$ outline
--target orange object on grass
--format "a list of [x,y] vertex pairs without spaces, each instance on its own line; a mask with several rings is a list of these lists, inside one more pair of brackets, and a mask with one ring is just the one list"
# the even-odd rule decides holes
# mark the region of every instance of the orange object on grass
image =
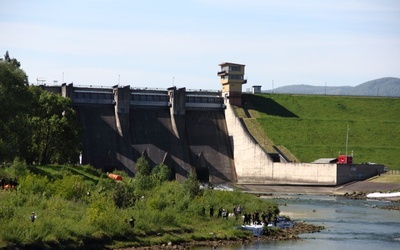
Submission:
[[115,180],[122,180],[122,176],[121,175],[113,174],[108,174],[108,177]]

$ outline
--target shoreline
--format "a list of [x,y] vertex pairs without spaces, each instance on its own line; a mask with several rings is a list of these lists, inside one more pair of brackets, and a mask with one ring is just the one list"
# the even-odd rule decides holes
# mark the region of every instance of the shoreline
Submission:
[[[373,192],[388,192],[396,189],[400,190],[400,184],[394,183],[377,183],[365,181],[354,182],[339,186],[334,187],[326,186],[301,186],[267,185],[258,185],[244,184],[235,186],[241,190],[241,191],[259,196],[272,197],[281,194],[296,194],[327,195],[347,197],[351,199],[367,199],[365,194]],[[180,243],[175,243],[171,242],[164,244],[151,246],[120,248],[116,248],[119,250],[135,250],[172,249],[190,249],[198,247],[206,247],[213,249],[225,246],[239,246],[251,244],[258,241],[263,242],[268,242],[294,240],[301,240],[300,234],[315,233],[325,229],[324,227],[303,222],[296,222],[295,227],[288,229],[281,229],[279,234],[273,236],[263,235],[259,237],[251,236],[234,240],[226,239],[195,241]],[[386,206],[380,208],[382,209],[395,210],[400,211],[400,199],[391,199],[380,199],[382,200],[389,201],[393,204]]]
[[285,229],[273,230],[274,231],[273,235],[252,236],[252,235],[245,238],[241,238],[233,240],[231,239],[227,239],[207,240],[186,242],[180,243],[176,243],[170,242],[165,244],[149,246],[138,247],[118,248],[114,250],[144,250],[167,249],[165,250],[174,249],[190,249],[200,247],[209,247],[213,249],[225,246],[238,246],[247,245],[251,244],[255,242],[263,242],[286,241],[290,240],[294,241],[301,240],[300,234],[313,233],[317,233],[326,228],[323,226],[319,226],[310,224],[303,222],[298,222],[291,228]]
[[321,195],[340,196],[347,197],[351,199],[380,200],[389,202],[392,204],[379,208],[383,209],[400,211],[400,197],[380,198],[368,198],[365,196],[369,193],[379,192],[384,193],[390,192],[394,190],[400,190],[400,184],[394,183],[377,183],[366,180],[366,181],[353,182],[345,185],[335,187],[319,186],[295,186],[273,185],[240,185],[241,191],[262,197],[260,196],[268,197],[273,197],[278,194],[297,194],[302,195],[306,194],[315,195]]
[[[380,192],[382,193],[393,192],[393,190],[400,190],[400,183],[386,183],[372,182],[368,180],[363,181],[357,181],[338,186],[318,186],[296,185],[273,185],[251,184],[241,184],[236,186],[243,192],[257,195],[270,196],[281,193],[284,194],[303,194],[326,195],[338,195],[347,196],[359,194],[365,195],[369,193]],[[386,200],[393,201],[397,201],[400,199],[394,198]]]
[[310,194],[343,195],[353,193],[389,192],[395,190],[400,190],[400,183],[385,183],[371,182],[367,180],[365,181],[358,181],[338,186],[311,186],[303,185],[305,186],[295,185],[273,185],[251,184],[241,184],[236,186],[242,191],[248,193],[259,193],[264,195],[267,194],[279,193],[300,194]]

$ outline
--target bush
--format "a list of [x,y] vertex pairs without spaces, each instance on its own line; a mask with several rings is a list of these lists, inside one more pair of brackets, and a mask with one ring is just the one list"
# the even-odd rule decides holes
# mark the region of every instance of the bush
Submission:
[[29,173],[28,167],[27,167],[26,163],[19,158],[17,156],[14,161],[12,165],[12,166],[14,170],[14,178],[18,178],[18,179],[25,176]]
[[160,184],[166,181],[169,181],[173,179],[172,173],[168,166],[167,166],[163,164],[160,164],[153,168],[152,173],[153,177],[155,178],[157,183]]
[[52,185],[53,189],[55,190],[54,194],[68,200],[78,200],[85,196],[86,196],[87,193],[89,189],[85,184],[82,177],[81,176],[65,174],[62,179],[56,180]]
[[21,193],[26,194],[41,194],[50,195],[50,192],[47,192],[50,190],[49,185],[50,187],[50,182],[48,178],[46,176],[42,176],[34,174],[30,174],[20,180],[20,184],[18,189]]
[[196,172],[193,169],[189,174],[188,178],[187,178],[184,183],[185,191],[186,189],[188,193],[191,198],[193,198],[200,193],[200,184],[197,178]]
[[115,205],[119,208],[126,208],[134,205],[136,199],[134,195],[134,189],[127,184],[123,182],[115,182],[115,184],[111,195]]
[[137,172],[136,170],[137,175],[148,176],[151,174],[151,167],[148,162],[144,156],[141,156],[137,161],[136,166]]
[[[232,229],[238,222],[234,220],[211,220],[208,215],[209,208],[212,204],[217,212],[217,208],[221,206],[228,208],[240,204],[252,211],[266,209],[277,209],[276,205],[253,196],[237,192],[206,190],[200,191],[194,196],[187,189],[187,183],[183,184],[176,181],[165,181],[157,184],[151,183],[146,190],[136,190],[138,178],[142,180],[157,180],[152,176],[138,176],[134,178],[124,177],[123,181],[118,182],[107,177],[95,177],[84,171],[68,166],[61,168],[49,166],[42,166],[36,169],[37,174],[29,174],[21,178],[19,192],[2,192],[0,196],[0,246],[23,245],[27,248],[34,246],[40,248],[46,246],[61,245],[71,241],[74,246],[83,246],[85,241],[102,241],[107,240],[107,245],[110,239],[124,239],[135,240],[134,244],[161,244],[172,237],[174,241],[189,240],[194,234],[196,238],[214,238],[208,234],[215,231],[218,238],[237,238],[244,234]],[[29,216],[34,210],[38,216],[35,222],[29,221]],[[128,222],[132,216],[135,220],[135,227],[131,228]],[[133,205],[132,199],[135,193],[140,193]],[[61,177],[58,180],[51,177],[56,175]],[[87,190],[92,190],[91,195],[86,195]],[[198,182],[191,178],[191,184]],[[206,208],[206,217],[202,212]]]

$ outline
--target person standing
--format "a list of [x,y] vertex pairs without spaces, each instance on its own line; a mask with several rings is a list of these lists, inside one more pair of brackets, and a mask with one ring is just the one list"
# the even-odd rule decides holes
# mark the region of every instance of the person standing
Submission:
[[222,215],[223,209],[221,206],[218,211],[218,216],[216,217],[220,218]]
[[129,219],[129,223],[132,229],[133,227],[134,229],[135,224],[135,220],[133,216]]
[[242,208],[240,204],[237,208],[237,212],[240,216],[242,212]]
[[34,222],[37,217],[35,213],[36,212],[32,212],[32,215],[31,213],[30,218],[31,222]]

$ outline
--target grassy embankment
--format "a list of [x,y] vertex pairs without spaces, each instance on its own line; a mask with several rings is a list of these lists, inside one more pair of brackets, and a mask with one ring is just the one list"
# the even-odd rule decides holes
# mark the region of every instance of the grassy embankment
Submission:
[[[17,162],[12,166],[0,168],[0,177],[18,178],[19,185],[15,191],[0,190],[0,248],[65,248],[91,248],[95,249],[157,245],[170,242],[174,243],[201,240],[235,240],[249,237],[249,232],[234,229],[234,226],[242,224],[233,218],[226,220],[216,218],[219,207],[224,207],[232,211],[234,205],[243,205],[245,211],[277,211],[277,205],[271,201],[262,200],[255,196],[236,191],[232,192],[209,190],[202,190],[194,197],[189,193],[185,184],[172,181],[159,182],[150,176],[142,179],[130,178],[122,172],[123,181],[116,181],[109,178],[103,173],[88,166],[43,166],[29,167]],[[214,206],[215,210],[214,218],[209,217],[209,206]],[[132,216],[136,219],[134,228],[127,222]],[[34,210],[37,216],[35,221],[31,222],[29,217]],[[206,216],[201,210],[206,207]],[[143,190],[143,185],[148,188]]]
[[346,136],[348,127],[348,154],[354,153],[354,163],[372,162],[385,165],[390,169],[400,169],[400,98],[351,97],[296,95],[264,94],[261,95],[245,95],[245,104],[243,109],[236,109],[237,114],[243,118],[253,135],[268,151],[273,152],[272,145],[277,145],[283,152],[286,148],[295,156],[290,158],[294,161],[311,162],[320,158],[338,157],[339,152],[345,155],[346,147]]

